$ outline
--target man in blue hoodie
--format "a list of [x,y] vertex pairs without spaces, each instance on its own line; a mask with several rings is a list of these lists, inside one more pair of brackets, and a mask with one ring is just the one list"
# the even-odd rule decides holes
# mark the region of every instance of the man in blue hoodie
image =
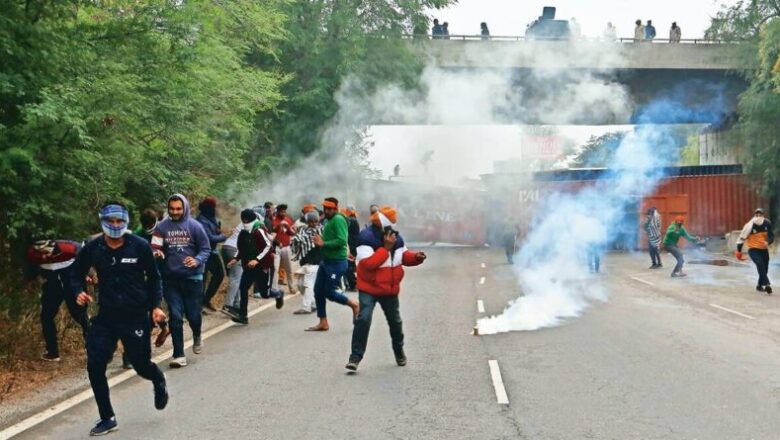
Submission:
[[152,245],[157,256],[165,259],[165,266],[163,276],[163,284],[164,296],[169,307],[170,317],[170,327],[174,349],[173,358],[170,365],[173,369],[188,365],[184,352],[183,329],[183,320],[185,313],[193,334],[193,352],[199,355],[202,351],[201,328],[202,319],[201,315],[203,291],[203,273],[211,251],[208,237],[202,225],[190,216],[190,206],[188,201],[182,194],[174,194],[168,200],[168,217],[157,226],[152,238]]
[[221,230],[221,224],[216,217],[216,198],[212,197],[207,197],[198,206],[199,214],[196,219],[203,227],[208,237],[211,251],[205,267],[205,273],[210,274],[210,280],[204,291],[203,303],[203,307],[213,312],[218,310],[210,303],[216,293],[224,278],[224,270],[223,263],[217,250],[218,244],[228,240]]

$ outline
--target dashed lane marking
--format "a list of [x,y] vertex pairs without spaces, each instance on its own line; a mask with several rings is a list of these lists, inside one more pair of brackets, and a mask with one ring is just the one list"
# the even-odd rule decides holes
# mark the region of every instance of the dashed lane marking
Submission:
[[485,313],[484,303],[483,300],[477,300],[477,308],[479,313]]
[[479,284],[482,285],[485,283],[485,277],[481,277],[479,281]]
[[[0,440],[6,440],[27,430],[93,397],[91,387],[76,395],[60,402],[5,429],[0,432]],[[109,379],[108,383],[110,388],[124,382],[137,375],[133,369],[119,374]],[[236,325],[231,320],[203,333],[202,339],[206,339]],[[270,308],[276,306],[274,301],[251,310],[248,314],[250,317]],[[159,363],[171,357],[173,353],[172,349],[158,355],[152,359],[152,362]],[[190,348],[194,342],[190,339],[183,344],[185,349]],[[285,299],[290,299],[293,295],[287,295]]]
[[497,403],[503,405],[508,405],[509,401],[503,381],[497,360],[488,360],[492,380],[496,396]]
[[481,268],[484,268],[482,269],[486,268],[486,264],[484,262],[482,263],[481,264]]
[[716,304],[710,303],[710,306],[721,310],[730,313],[740,316],[747,319],[753,320],[757,319],[755,317],[736,311]]

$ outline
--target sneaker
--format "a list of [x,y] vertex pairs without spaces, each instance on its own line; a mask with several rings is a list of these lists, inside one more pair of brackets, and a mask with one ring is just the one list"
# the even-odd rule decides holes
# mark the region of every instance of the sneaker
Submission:
[[772,290],[771,286],[766,286],[765,291],[768,295],[771,295],[772,294]]
[[223,307],[221,310],[222,313],[232,318],[238,315],[232,307],[227,306],[223,306]]
[[261,293],[257,292],[254,292],[253,297],[257,299],[261,299],[262,297]]
[[360,361],[361,360],[351,356],[348,362],[345,367],[348,370],[352,372],[356,372]]
[[183,357],[177,357],[173,358],[169,364],[170,368],[181,368],[187,366],[187,361],[186,357],[181,356]]
[[232,321],[241,325],[247,325],[248,323],[248,318],[244,316],[245,317],[237,316],[236,316],[231,319]]
[[133,367],[129,360],[123,358],[122,365],[122,369],[129,370],[133,368]]
[[279,293],[275,300],[276,302],[276,309],[281,309],[284,305],[284,294],[280,292]]
[[764,286],[758,285],[756,287],[756,291],[760,292],[764,292],[765,290]]
[[300,315],[309,314],[313,313],[313,311],[302,308],[293,312],[293,314]]
[[167,405],[169,399],[169,395],[167,389],[167,385],[165,381],[163,381],[159,384],[154,384],[154,405],[157,410],[163,410]]
[[402,367],[406,365],[407,363],[407,359],[403,350],[402,349],[396,352],[395,353],[395,357],[397,365]]
[[660,267],[656,264],[652,264],[649,268],[650,269],[656,269]]
[[101,419],[97,421],[95,426],[91,429],[89,435],[92,436],[98,436],[105,435],[118,430],[118,425],[115,417],[112,417],[108,419]]
[[44,352],[41,356],[41,359],[45,361],[54,362],[60,362],[61,358],[57,355],[53,355],[48,352]]
[[201,336],[194,339],[193,346],[193,353],[196,354],[201,354],[203,345]]

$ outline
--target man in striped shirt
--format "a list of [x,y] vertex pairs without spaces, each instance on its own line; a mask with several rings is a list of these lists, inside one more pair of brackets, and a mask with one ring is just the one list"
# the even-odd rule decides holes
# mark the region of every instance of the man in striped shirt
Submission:
[[662,221],[661,216],[655,207],[647,209],[646,215],[646,219],[643,227],[648,237],[648,246],[652,264],[649,269],[658,269],[663,267],[660,254],[660,246],[662,237],[661,233]]

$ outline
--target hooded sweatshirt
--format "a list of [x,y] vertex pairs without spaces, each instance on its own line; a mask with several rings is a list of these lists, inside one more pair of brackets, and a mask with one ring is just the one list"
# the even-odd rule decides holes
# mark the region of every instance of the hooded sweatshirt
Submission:
[[202,203],[199,208],[200,212],[196,219],[203,227],[209,240],[212,251],[216,251],[218,244],[227,240],[226,236],[220,232],[220,225],[216,218],[216,213],[214,208],[207,204]]
[[403,266],[415,266],[421,264],[416,258],[416,252],[407,249],[402,236],[398,233],[392,252],[384,248],[384,230],[372,224],[360,232],[356,258],[357,264],[357,288],[361,292],[376,296],[394,296],[400,293],[400,284],[404,277],[404,271]]
[[[208,237],[202,225],[190,216],[190,203],[182,194],[175,194],[169,198],[168,202],[174,199],[181,199],[184,206],[183,215],[178,222],[168,217],[159,223],[152,237],[152,247],[163,252],[165,256],[165,276],[171,276],[195,279],[202,279],[205,265],[211,251]],[[189,268],[184,265],[184,260],[188,257],[194,257],[199,263],[197,267]]]

